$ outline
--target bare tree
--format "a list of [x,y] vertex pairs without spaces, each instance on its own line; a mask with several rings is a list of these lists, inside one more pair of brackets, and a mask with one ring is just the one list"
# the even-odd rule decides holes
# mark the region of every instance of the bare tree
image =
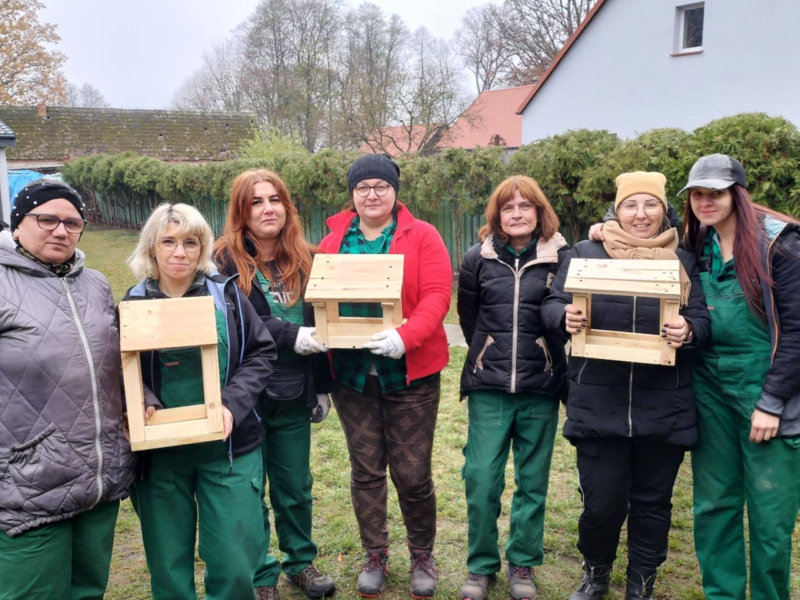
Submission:
[[502,73],[508,61],[508,49],[495,22],[495,9],[491,4],[469,9],[462,20],[462,27],[455,33],[454,44],[455,51],[473,76],[476,89],[478,94],[491,89]]
[[59,106],[89,108],[107,108],[110,106],[99,89],[89,83],[85,83],[79,88],[76,84],[68,83],[65,90],[66,96],[66,100]]
[[173,107],[180,110],[194,110],[236,112],[248,109],[244,89],[243,54],[242,40],[237,34],[230,39],[214,46],[211,51],[204,54],[202,66],[180,86],[174,95],[172,103]]
[[575,32],[597,0],[505,0],[504,5],[494,10],[494,21],[500,37],[505,41],[511,57],[505,66],[504,81],[516,85],[534,83],[546,70],[568,38]]

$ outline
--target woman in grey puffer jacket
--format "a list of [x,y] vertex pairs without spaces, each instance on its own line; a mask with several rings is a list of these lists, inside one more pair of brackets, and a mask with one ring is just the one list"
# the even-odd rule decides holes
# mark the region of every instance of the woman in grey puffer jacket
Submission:
[[110,285],[103,274],[84,268],[84,254],[75,248],[86,223],[81,197],[67,185],[44,180],[30,184],[17,195],[11,217],[11,231],[0,231],[0,583],[0,600],[101,599],[107,584],[119,500],[125,497],[133,478],[134,459],[123,432],[123,406],[119,382],[120,368],[119,337]]

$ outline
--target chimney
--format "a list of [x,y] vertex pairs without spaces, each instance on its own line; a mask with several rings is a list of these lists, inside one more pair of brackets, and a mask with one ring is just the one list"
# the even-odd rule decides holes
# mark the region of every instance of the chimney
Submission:
[[37,105],[37,110],[38,116],[42,117],[46,117],[47,115],[47,105],[44,103],[42,103]]

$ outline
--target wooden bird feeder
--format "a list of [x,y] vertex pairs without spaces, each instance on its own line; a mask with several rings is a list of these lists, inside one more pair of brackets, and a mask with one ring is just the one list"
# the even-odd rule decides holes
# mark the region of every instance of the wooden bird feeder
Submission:
[[573,259],[570,264],[564,289],[573,295],[572,304],[582,311],[588,321],[584,331],[572,335],[572,355],[579,357],[671,366],[675,365],[675,348],[666,344],[667,340],[658,335],[598,330],[592,329],[591,300],[592,294],[615,295],[656,298],[660,299],[660,324],[674,321],[679,315],[679,307],[688,300],[690,282],[679,260]]
[[[119,305],[122,364],[132,451],[138,451],[224,439],[214,300],[210,295],[203,297],[123,302]],[[157,410],[146,422],[144,415],[144,399],[140,352],[199,346],[201,352],[204,404]]]
[[[329,348],[349,349],[360,348],[376,333],[399,326],[403,323],[401,295],[404,256],[394,254],[372,255],[316,254],[305,293],[305,300],[312,304],[314,308],[317,339]],[[381,318],[343,317],[339,315],[339,303],[380,303],[383,311]]]

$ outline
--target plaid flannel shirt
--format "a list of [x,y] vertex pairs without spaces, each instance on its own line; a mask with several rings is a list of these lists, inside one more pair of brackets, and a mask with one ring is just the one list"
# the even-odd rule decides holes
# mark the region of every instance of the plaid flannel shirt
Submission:
[[[335,350],[333,354],[334,371],[338,380],[342,383],[358,391],[363,393],[367,377],[373,364],[378,375],[383,392],[391,392],[408,386],[405,356],[399,360],[371,354],[368,350]],[[392,240],[397,228],[396,220],[381,232],[380,236],[374,240],[366,240],[359,228],[360,220],[357,215],[343,238],[339,254],[388,254]],[[367,317],[378,318],[382,317],[382,309],[380,303],[340,303],[339,308],[340,316],[353,317]],[[410,385],[421,383],[421,379]]]

